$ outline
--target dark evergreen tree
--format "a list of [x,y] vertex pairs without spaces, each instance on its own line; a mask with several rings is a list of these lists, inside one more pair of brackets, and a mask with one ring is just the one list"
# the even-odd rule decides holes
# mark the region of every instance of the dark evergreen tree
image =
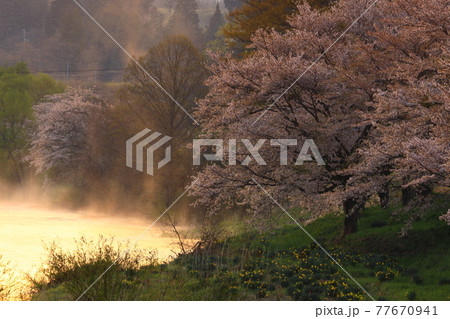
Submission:
[[206,41],[209,42],[215,40],[215,36],[216,34],[219,30],[225,23],[224,17],[223,16],[221,12],[219,4],[217,2],[216,9],[214,15],[210,18],[209,25],[206,31]]
[[155,2],[155,0],[143,0],[140,7],[141,17],[143,20],[142,35],[138,41],[140,46],[139,49],[146,51],[150,48],[154,46],[158,43],[163,39],[164,31],[163,22],[164,18],[162,14],[159,12]]
[[199,24],[199,19],[197,11],[198,10],[198,6],[195,0],[176,0],[173,12],[167,25],[167,31],[169,35],[183,35],[187,37],[198,47],[203,47],[203,36]]

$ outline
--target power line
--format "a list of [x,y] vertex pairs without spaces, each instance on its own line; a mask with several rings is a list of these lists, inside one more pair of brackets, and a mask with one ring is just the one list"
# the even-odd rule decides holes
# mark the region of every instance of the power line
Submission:
[[[128,70],[125,68],[120,68],[116,69],[94,69],[76,70],[71,70],[70,73],[74,73],[91,72],[108,72],[119,71],[123,71]],[[53,71],[40,71],[36,73],[64,73],[68,72],[66,70],[62,71],[57,70]]]
[[[116,69],[95,69],[75,70],[71,70],[70,73],[74,73],[93,72],[116,72],[128,70],[125,68],[118,68]],[[40,73],[49,73],[47,74],[56,73],[61,73],[65,74],[68,70],[58,70],[48,71],[42,70],[44,71],[30,72],[25,72],[21,71],[19,72],[15,71],[9,72],[11,73],[20,74]],[[8,73],[8,71],[4,72],[0,71],[0,75],[2,73]]]

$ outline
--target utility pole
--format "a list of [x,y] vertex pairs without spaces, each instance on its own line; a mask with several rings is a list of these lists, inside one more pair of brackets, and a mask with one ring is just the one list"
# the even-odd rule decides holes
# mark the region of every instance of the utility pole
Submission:
[[41,49],[39,49],[39,72],[42,72],[42,56]]
[[67,61],[66,64],[66,81],[70,80],[69,79],[69,64],[70,66],[69,61]]

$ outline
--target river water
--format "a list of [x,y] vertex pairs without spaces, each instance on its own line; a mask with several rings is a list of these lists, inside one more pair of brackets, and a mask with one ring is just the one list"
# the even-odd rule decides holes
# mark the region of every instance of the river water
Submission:
[[[33,273],[45,259],[46,255],[43,244],[56,241],[65,249],[70,249],[74,247],[74,240],[84,236],[88,239],[98,239],[99,234],[106,237],[114,236],[116,242],[127,241],[133,242],[137,237],[150,226],[153,220],[143,218],[103,215],[86,211],[76,211],[57,209],[50,209],[43,206],[22,203],[1,201],[0,206],[0,253],[4,262],[9,261],[12,268],[18,273]],[[137,248],[156,249],[160,260],[166,260],[172,253],[174,239],[169,236],[155,225],[138,241]]]

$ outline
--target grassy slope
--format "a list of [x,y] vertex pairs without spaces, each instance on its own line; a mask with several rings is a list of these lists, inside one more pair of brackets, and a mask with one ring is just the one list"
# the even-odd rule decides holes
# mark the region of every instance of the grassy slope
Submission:
[[[450,300],[449,285],[441,285],[440,281],[450,279],[450,256],[448,246],[450,239],[450,228],[437,219],[448,204],[448,197],[435,200],[440,206],[427,213],[427,219],[416,222],[406,237],[399,237],[403,223],[392,218],[392,210],[383,210],[378,207],[372,207],[364,210],[359,221],[359,232],[341,239],[342,216],[331,215],[318,219],[305,228],[327,249],[335,247],[349,255],[363,260],[372,254],[384,255],[397,261],[402,271],[392,280],[380,282],[374,274],[375,270],[364,266],[362,261],[358,263],[342,263],[347,271],[377,299],[386,300],[407,300],[406,293],[415,292],[415,300]],[[263,235],[246,233],[232,237],[207,253],[208,263],[198,263],[198,257],[177,260],[156,270],[153,268],[140,270],[136,276],[130,279],[130,291],[139,290],[138,294],[122,297],[124,299],[155,300],[210,300],[221,299],[254,300],[264,298],[259,296],[261,289],[250,289],[239,278],[249,264],[261,265],[257,269],[269,269],[273,260],[284,264],[288,267],[302,264],[298,261],[284,258],[284,254],[311,245],[311,240],[298,226],[288,226],[274,230]],[[62,284],[53,288],[41,290],[33,299],[38,300],[51,300],[72,299]],[[292,296],[274,282],[272,289],[266,299],[289,300]],[[328,268],[333,263],[324,255],[317,263],[329,263]],[[386,226],[372,227],[377,221],[386,221]],[[270,282],[268,273],[260,282]],[[325,273],[318,272],[319,277]],[[348,279],[349,285],[354,284]],[[230,288],[235,291],[230,294]],[[257,254],[262,249],[262,254]]]
[[[448,197],[436,199],[439,203],[437,207],[428,213],[426,219],[415,222],[412,228],[404,238],[399,235],[405,223],[393,219],[391,214],[394,209],[384,210],[379,207],[371,207],[364,210],[358,222],[358,232],[350,235],[341,241],[340,236],[343,217],[330,215],[320,219],[310,224],[306,228],[310,234],[326,247],[336,246],[348,251],[365,255],[372,253],[383,254],[395,259],[408,270],[393,280],[381,283],[374,277],[369,277],[370,271],[358,266],[347,266],[347,270],[364,286],[369,288],[371,294],[379,298],[390,300],[405,300],[405,292],[414,290],[417,294],[417,300],[450,300],[450,289],[448,285],[440,285],[438,281],[450,278],[450,228],[437,219],[448,206]],[[275,233],[271,242],[271,249],[287,249],[291,247],[303,247],[312,241],[296,225]],[[378,221],[387,221],[385,227],[372,227],[371,224]],[[414,283],[413,277],[419,282],[423,279],[421,284]]]

